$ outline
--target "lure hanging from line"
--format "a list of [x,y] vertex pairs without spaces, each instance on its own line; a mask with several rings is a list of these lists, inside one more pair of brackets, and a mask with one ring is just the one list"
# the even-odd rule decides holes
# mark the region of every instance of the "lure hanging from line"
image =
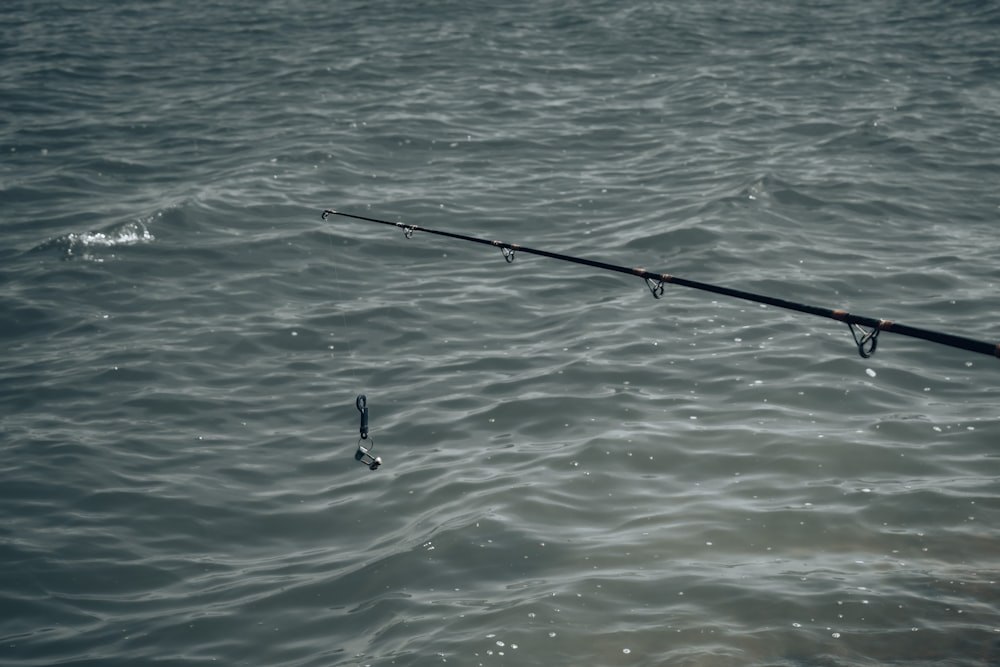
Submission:
[[[360,438],[358,442],[358,448],[355,454],[355,459],[360,462],[366,465],[373,471],[377,470],[382,463],[381,457],[371,455],[371,453],[375,446],[373,438],[370,438],[368,430],[368,414],[367,399],[366,395],[362,394],[356,398],[356,406],[360,414]],[[370,443],[368,447],[364,447],[361,443],[366,440]]]
[[506,261],[513,262],[517,251],[639,277],[644,279],[654,298],[663,297],[665,283],[674,284],[831,319],[847,323],[861,357],[868,358],[876,351],[879,333],[885,331],[1000,358],[1000,344],[905,325],[894,321],[854,315],[842,310],[817,307],[773,297],[683,278],[666,273],[660,273],[537,249],[510,243],[489,240],[456,233],[426,228],[413,224],[394,222],[327,209],[321,214],[324,220],[333,215],[364,221],[394,226],[403,230],[407,239],[417,231],[500,248]]

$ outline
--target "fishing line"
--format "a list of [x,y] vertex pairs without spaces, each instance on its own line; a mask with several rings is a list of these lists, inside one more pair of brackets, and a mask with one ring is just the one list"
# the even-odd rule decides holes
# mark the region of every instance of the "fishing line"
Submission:
[[884,331],[1000,358],[1000,344],[970,338],[907,325],[889,320],[851,314],[843,310],[818,307],[769,296],[638,268],[632,268],[596,260],[532,248],[516,244],[484,239],[457,233],[422,227],[414,224],[389,221],[328,209],[322,212],[322,219],[326,220],[332,215],[363,221],[393,226],[402,229],[406,238],[412,238],[416,231],[499,248],[506,262],[511,264],[518,252],[536,255],[643,278],[654,299],[663,298],[666,284],[673,284],[843,322],[848,326],[860,356],[866,359],[874,354],[878,345],[880,332]]
[[[373,471],[378,469],[382,463],[381,456],[375,456],[371,453],[375,446],[374,439],[369,432],[369,417],[367,395],[359,392],[355,400],[355,405],[360,414],[359,437],[354,459],[366,465]],[[348,328],[346,314],[341,307],[341,316],[344,334],[344,346],[347,351],[348,360],[352,355],[346,342]],[[340,282],[339,272],[335,261],[334,266],[334,277],[338,303],[344,304],[339,288]],[[352,366],[348,366],[352,381],[357,386],[359,382]],[[331,235],[331,247],[335,246]]]

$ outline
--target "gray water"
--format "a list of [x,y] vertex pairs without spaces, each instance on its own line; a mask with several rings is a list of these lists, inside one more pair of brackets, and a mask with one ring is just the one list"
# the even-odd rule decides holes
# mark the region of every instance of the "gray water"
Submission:
[[[545,249],[1000,343],[997,222],[1000,211],[1000,6],[992,2],[610,2],[603,0],[464,2],[71,2],[8,0],[0,9],[0,490],[0,665],[33,665],[1000,665],[1000,458],[1000,367],[989,357],[883,331],[876,355],[863,360],[843,323],[670,285],[656,301],[640,279],[521,253],[508,265],[498,249],[339,217],[320,219],[324,207]],[[380,471],[357,464],[358,393],[366,394]]]

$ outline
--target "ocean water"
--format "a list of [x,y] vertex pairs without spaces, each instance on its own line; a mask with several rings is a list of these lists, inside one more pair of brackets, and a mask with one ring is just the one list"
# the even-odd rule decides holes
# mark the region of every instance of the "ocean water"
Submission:
[[[324,208],[566,253],[999,343],[1000,5],[975,1],[518,2],[269,1],[81,2],[7,0],[0,20],[0,665],[692,665],[1000,665],[1000,361],[884,331],[876,355],[861,359],[844,324],[670,285],[656,301],[640,279],[524,254],[507,264],[498,249],[339,217],[320,219]],[[366,394],[379,471],[357,464],[359,394]]]

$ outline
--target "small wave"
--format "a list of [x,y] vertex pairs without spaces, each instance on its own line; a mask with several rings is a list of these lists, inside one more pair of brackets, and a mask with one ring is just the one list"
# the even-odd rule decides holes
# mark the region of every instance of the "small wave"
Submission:
[[737,194],[730,195],[724,199],[732,203],[759,202],[767,202],[771,200],[783,205],[803,207],[811,209],[822,207],[826,202],[805,193],[802,186],[791,184],[771,174],[766,174],[755,178],[749,183],[743,186]]
[[92,231],[80,233],[73,232],[52,238],[33,248],[32,252],[56,250],[61,253],[63,260],[76,259],[101,262],[107,257],[99,251],[106,248],[113,248],[153,242],[155,238],[149,230],[148,221],[135,221],[112,227],[105,231]]

